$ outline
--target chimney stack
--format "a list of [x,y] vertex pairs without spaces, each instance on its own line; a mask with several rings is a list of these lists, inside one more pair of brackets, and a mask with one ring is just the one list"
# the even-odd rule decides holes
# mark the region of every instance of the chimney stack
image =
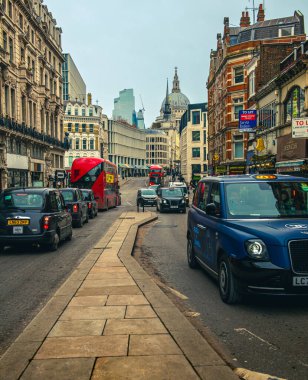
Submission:
[[87,98],[88,102],[88,106],[90,106],[92,103],[92,94],[90,93],[88,93]]
[[246,25],[247,27],[250,26],[250,16],[248,11],[246,11]]
[[246,27],[250,26],[250,18],[249,13],[247,10],[246,12],[242,12],[242,16],[240,20],[240,27]]
[[262,3],[261,5],[260,3],[257,17],[257,22],[263,22],[265,19],[265,13],[263,7]]
[[242,15],[240,21],[240,27],[245,27],[245,12],[242,12]]

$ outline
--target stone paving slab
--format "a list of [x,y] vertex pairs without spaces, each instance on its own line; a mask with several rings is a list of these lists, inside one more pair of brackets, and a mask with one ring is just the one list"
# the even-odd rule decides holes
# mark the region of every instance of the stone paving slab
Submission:
[[108,319],[104,331],[104,335],[142,334],[165,334],[167,331],[161,322],[158,318],[152,318],[147,319]]
[[71,301],[68,306],[70,307],[77,306],[105,306],[105,305],[107,301],[107,295],[103,295],[101,296],[84,296],[74,297]]
[[74,359],[60,359],[38,360],[33,360],[29,365],[24,374],[22,375],[21,380],[89,380],[94,366],[95,360],[94,358],[78,358]]
[[103,320],[78,320],[62,321],[58,321],[49,334],[48,337],[70,337],[79,336],[102,335],[106,321],[107,320],[101,319]]
[[196,370],[200,377],[204,380],[239,380],[238,376],[235,375],[231,369],[231,368],[225,365],[223,366],[216,366],[210,365],[212,366],[207,366],[195,367]]
[[95,287],[114,286],[125,286],[136,285],[136,283],[132,280],[131,276],[130,278],[118,279],[108,279],[92,280],[88,280],[86,279],[83,284],[82,287]]
[[125,319],[135,319],[142,318],[140,319],[149,318],[157,318],[157,314],[154,312],[153,308],[149,305],[137,305],[139,306],[134,305],[130,305],[126,307]]
[[99,358],[96,363],[91,379],[92,380],[172,380],[176,379],[195,380],[200,379],[184,356],[180,355],[169,355],[167,356],[132,356],[117,358]]
[[100,295],[107,295],[116,294],[123,295],[128,294],[132,295],[137,294],[142,294],[142,293],[139,288],[135,285],[131,286],[115,286],[97,287],[93,287],[89,288],[82,286],[75,295],[79,296]]
[[155,335],[134,335],[130,336],[129,351],[128,355],[135,355],[139,356],[148,355],[182,355],[182,351],[180,349],[174,341],[169,334],[157,334]]
[[104,275],[105,276],[108,272],[108,274],[110,273],[114,274],[115,273],[123,273],[127,274],[128,272],[126,268],[122,266],[123,267],[99,267],[95,265],[91,270],[89,273],[90,274],[96,273],[100,273]]
[[146,298],[142,295],[109,295],[106,305],[148,305],[149,303]]
[[33,359],[68,358],[79,358],[111,356],[126,356],[128,347],[128,335],[119,335],[115,336],[95,336],[73,337],[47,338]]
[[68,307],[61,316],[59,320],[93,320],[115,318],[120,318],[120,319],[124,318],[125,312],[125,306],[86,306],[88,307],[82,306],[76,306],[72,307]]
[[[97,272],[91,271],[87,277],[87,280],[91,281],[92,280],[99,280],[103,279],[104,280],[109,279],[113,280],[114,279],[131,279],[131,277],[128,272]],[[123,267],[118,267],[121,268]],[[101,269],[103,268],[98,268]]]

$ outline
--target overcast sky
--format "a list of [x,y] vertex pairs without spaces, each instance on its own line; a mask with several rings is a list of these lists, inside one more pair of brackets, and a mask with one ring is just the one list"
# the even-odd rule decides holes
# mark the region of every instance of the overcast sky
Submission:
[[[169,78],[169,89],[172,84],[175,66],[177,66],[181,90],[189,99],[192,104],[207,101],[206,84],[209,67],[209,51],[216,48],[216,35],[223,32],[223,18],[229,17],[231,25],[238,26],[242,11],[253,5],[253,0],[104,0],[43,0],[63,31],[63,52],[70,53],[86,84],[88,92],[92,93],[94,101],[98,100],[107,115],[111,118],[113,106],[113,99],[118,96],[120,90],[133,87],[136,101],[136,110],[142,108],[140,97],[142,98],[145,110],[145,119],[146,127],[150,127],[158,114],[166,91],[166,79]],[[308,20],[308,0],[265,0],[265,19],[293,16],[295,10],[300,10]],[[255,0],[256,8],[261,1]]]

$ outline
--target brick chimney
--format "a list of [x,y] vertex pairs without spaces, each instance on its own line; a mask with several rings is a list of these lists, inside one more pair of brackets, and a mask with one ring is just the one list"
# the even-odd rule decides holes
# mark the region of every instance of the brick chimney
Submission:
[[246,12],[242,12],[242,16],[240,20],[240,27],[246,27],[250,26],[250,18],[249,13],[247,10]]
[[257,22],[263,22],[265,19],[265,13],[263,7],[263,6],[261,3],[259,6],[257,18]]

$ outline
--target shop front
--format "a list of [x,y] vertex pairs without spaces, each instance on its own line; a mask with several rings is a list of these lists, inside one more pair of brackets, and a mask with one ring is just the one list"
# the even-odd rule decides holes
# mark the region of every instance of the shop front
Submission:
[[7,174],[7,187],[25,187],[29,186],[29,178],[28,161],[28,157],[26,156],[8,153],[7,156],[7,165],[8,169]]
[[290,133],[289,135],[279,137],[277,140],[277,161],[275,166],[277,173],[293,175],[298,176],[308,177],[308,139],[302,138],[292,138]]
[[230,175],[238,175],[245,174],[246,172],[246,162],[238,162],[240,163],[235,163],[229,164],[229,168],[228,173]]
[[217,165],[215,166],[214,167],[214,174],[217,175],[226,175],[228,170],[227,165]]
[[44,165],[40,163],[32,163],[31,166],[31,182],[33,187],[43,187],[44,185]]

